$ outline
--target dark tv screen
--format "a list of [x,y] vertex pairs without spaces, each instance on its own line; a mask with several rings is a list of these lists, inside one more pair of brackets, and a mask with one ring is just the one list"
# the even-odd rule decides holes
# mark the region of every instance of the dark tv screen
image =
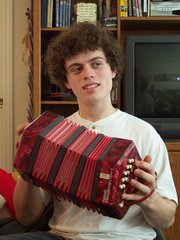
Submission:
[[128,36],[126,44],[126,70],[124,86],[125,86],[124,93],[124,110],[138,117],[143,119],[153,125],[162,137],[163,139],[174,140],[180,139],[180,37],[176,35],[151,35],[147,36]]

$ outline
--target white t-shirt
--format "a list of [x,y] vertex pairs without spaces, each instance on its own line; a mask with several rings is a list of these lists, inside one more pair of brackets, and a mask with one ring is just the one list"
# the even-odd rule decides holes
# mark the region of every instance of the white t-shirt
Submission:
[[[115,240],[155,239],[155,233],[152,227],[144,219],[141,209],[137,204],[130,207],[124,218],[120,220],[104,216],[100,214],[89,211],[86,209],[80,208],[75,205],[64,200],[59,201],[55,200],[54,207],[54,213],[49,225],[50,225],[51,231],[68,239],[98,240],[102,239]],[[124,112],[117,110],[115,113],[107,117],[96,122],[92,122],[81,118],[77,112],[70,116],[69,119],[88,128],[91,128],[98,132],[112,137],[116,137],[133,140],[142,159],[147,155],[151,155],[154,168],[158,175],[157,186],[156,191],[162,196],[173,200],[177,203],[177,195],[173,180],[169,162],[168,154],[164,143],[152,126],[144,121],[137,118]]]

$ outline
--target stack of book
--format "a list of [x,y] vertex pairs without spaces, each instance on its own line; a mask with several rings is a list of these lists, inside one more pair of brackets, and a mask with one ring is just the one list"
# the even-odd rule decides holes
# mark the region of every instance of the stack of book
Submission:
[[107,27],[116,27],[117,25],[117,17],[115,16],[111,16],[113,17],[103,17],[101,21],[102,24]]
[[47,28],[58,27],[66,27],[70,25],[71,23],[71,15],[72,1],[70,0],[41,0],[41,26],[44,28],[49,27]]
[[153,0],[153,1],[151,0],[151,6],[150,4],[151,10],[151,16],[171,16],[180,15],[180,2],[179,0],[177,1],[159,1],[161,0],[157,1]]
[[180,0],[134,0],[120,0],[120,16],[122,17],[135,16],[133,17],[152,16],[171,16],[180,15]]
[[68,26],[74,22],[78,22],[87,21],[95,23],[98,21],[107,27],[117,27],[117,2],[113,0],[105,0],[107,1],[100,0],[96,2],[94,1],[87,1],[75,0],[77,1],[69,0],[41,0],[41,27],[44,28],[53,28],[51,27],[63,28]]
[[149,16],[150,2],[150,0],[120,0],[120,16],[123,17],[133,16],[136,17]]

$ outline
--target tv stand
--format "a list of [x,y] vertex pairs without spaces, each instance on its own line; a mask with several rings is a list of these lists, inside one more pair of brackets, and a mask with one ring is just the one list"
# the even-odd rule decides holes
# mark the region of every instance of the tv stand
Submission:
[[[119,25],[120,30],[119,31],[119,37],[121,42],[125,45],[125,40],[128,35],[144,35],[157,34],[161,35],[168,34],[175,34],[180,35],[180,16],[170,16],[168,17],[121,17]],[[178,198],[180,198],[180,177],[179,173],[180,165],[180,142],[177,138],[176,140],[164,140],[168,150],[172,172],[177,191],[178,195]],[[174,225],[163,232],[166,234],[166,239],[171,240],[177,240],[178,236],[180,236],[180,208],[177,208]],[[122,100],[120,105],[122,106]],[[180,139],[180,134],[179,137]]]

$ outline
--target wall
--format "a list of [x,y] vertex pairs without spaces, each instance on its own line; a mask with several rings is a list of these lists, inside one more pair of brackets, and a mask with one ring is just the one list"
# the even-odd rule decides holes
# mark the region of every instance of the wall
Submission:
[[0,16],[1,22],[0,28],[2,33],[0,39],[0,98],[3,99],[3,105],[0,110],[0,167],[6,170],[11,171],[13,166],[13,160],[15,152],[15,144],[17,137],[15,129],[17,125],[23,122],[27,122],[27,111],[26,111],[29,98],[29,90],[27,82],[29,69],[22,60],[25,49],[25,44],[21,43],[27,31],[27,18],[25,14],[31,2],[30,0],[0,0],[0,8],[1,12]]
[[14,15],[14,33],[13,31],[14,37],[13,45],[14,53],[14,99],[13,103],[14,107],[13,106],[14,122],[14,144],[17,138],[16,130],[15,130],[18,125],[23,122],[27,122],[27,109],[29,97],[29,90],[27,82],[28,78],[28,72],[29,68],[28,67],[23,61],[23,56],[26,52],[26,47],[24,43],[22,42],[27,32],[28,23],[27,22],[27,16],[24,14],[27,12],[27,8],[31,6],[31,1],[29,0],[14,0],[14,9],[13,7]]

